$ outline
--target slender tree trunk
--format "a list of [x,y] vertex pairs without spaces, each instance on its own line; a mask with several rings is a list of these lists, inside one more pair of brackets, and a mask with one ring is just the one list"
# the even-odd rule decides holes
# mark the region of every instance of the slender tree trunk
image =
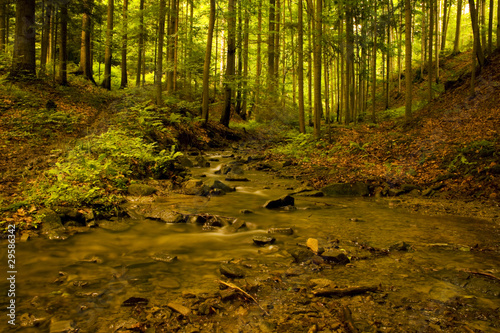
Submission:
[[237,0],[237,15],[238,19],[237,28],[237,33],[236,48],[238,69],[237,72],[238,80],[237,78],[236,100],[235,111],[241,118],[242,98],[242,80],[244,79],[242,74],[243,70],[243,27],[242,6],[242,2]]
[[480,68],[484,67],[485,59],[484,54],[481,45],[479,26],[478,21],[477,10],[475,6],[474,0],[469,0],[469,8],[470,10],[472,27],[473,31],[474,41],[476,49],[475,51]]
[[281,8],[281,4],[280,0],[276,0],[275,7],[275,12],[274,35],[275,39],[274,44],[274,75],[275,83],[279,83],[279,72],[280,50],[280,30]]
[[127,63],[127,49],[128,37],[127,33],[128,17],[128,0],[123,0],[123,5],[122,28],[122,39],[121,62],[121,81],[120,88],[124,88],[128,86]]
[[[42,31],[41,52],[40,59],[40,68],[39,75],[43,77],[46,73],[46,67],[48,56],[48,49],[50,34],[50,25],[52,10],[52,3],[45,3],[44,10],[43,22]],[[5,25],[4,17],[0,13],[0,34],[6,30],[2,30],[1,25]],[[2,43],[2,39],[6,39],[0,35],[0,43]],[[0,51],[5,50],[0,44]],[[0,11],[2,6],[6,6],[4,4],[0,4]]]
[[102,87],[108,90],[111,90],[111,77],[112,55],[112,50],[113,28],[114,1],[115,0],[108,0],[107,19],[106,42],[105,57],[105,61],[104,78],[102,83]]
[[433,82],[433,60],[432,62],[433,54],[433,45],[434,23],[434,0],[429,0],[429,30],[428,43],[429,41],[428,48],[428,98],[430,103],[434,99]]
[[304,95],[304,83],[303,50],[303,4],[303,0],[298,0],[298,70],[298,90],[299,112],[299,127],[300,133],[306,134],[305,123]]
[[164,42],[165,28],[166,6],[166,0],[160,0],[159,6],[158,29],[157,57],[156,68],[156,77],[155,81],[156,89],[156,103],[159,107],[163,105],[162,92],[162,87],[163,65],[163,52]]
[[500,4],[498,1],[497,3],[497,37],[497,49],[500,49]]
[[91,51],[91,35],[92,23],[91,18],[93,6],[93,0],[85,0],[83,4],[82,29],[82,42],[80,56],[80,67],[79,69],[84,76],[86,78],[95,84],[93,76],[92,62]]
[[405,116],[406,120],[410,120],[412,109],[412,46],[411,40],[412,32],[412,15],[411,0],[405,0],[405,88],[406,94],[405,98],[406,102],[405,107]]
[[[391,62],[392,56],[391,58],[392,38],[391,40],[392,34],[392,29],[390,23],[387,27],[387,44],[386,67],[385,90],[385,110],[389,109],[390,103],[390,89],[391,73],[392,69]],[[389,13],[390,11],[389,5],[386,12]]]
[[439,4],[440,0],[435,0],[435,18],[436,22],[435,31],[435,49],[434,47],[435,53],[435,63],[436,68],[435,73],[435,82],[439,84],[440,67],[439,63],[440,59],[440,51],[439,53],[440,47],[439,28],[440,6]]
[[346,53],[345,57],[346,63],[346,89],[345,118],[345,123],[348,124],[353,120],[352,117],[354,106],[354,64],[354,50],[353,21],[352,13],[351,8],[347,8],[346,15]]
[[493,43],[492,39],[493,25],[494,2],[495,1],[491,0],[489,2],[489,13],[488,32],[488,55],[491,55],[493,52]]
[[136,81],[136,86],[140,86],[141,76],[141,72],[143,59],[144,41],[144,0],[140,0],[139,15],[139,39],[138,60],[137,66]]
[[427,38],[427,24],[426,19],[428,11],[426,9],[426,0],[423,0],[421,8],[422,8],[422,29],[423,29],[421,41],[421,68],[420,77],[423,78],[424,76],[424,72],[427,56],[426,58]]
[[312,78],[313,68],[313,61],[312,57],[313,43],[312,33],[314,16],[312,12],[313,8],[309,8],[309,12],[308,31],[308,42],[309,40],[308,49],[308,103],[309,101],[308,110],[308,122],[310,127],[314,126],[313,125],[313,82]]
[[461,24],[462,10],[463,6],[463,2],[462,0],[458,0],[457,3],[457,11],[456,28],[455,39],[454,43],[453,54],[457,54],[460,53],[460,44]]
[[[473,51],[471,57],[471,76],[470,97],[474,97],[475,95],[475,90],[476,70],[476,55],[478,51],[478,43],[474,42],[473,43]],[[472,13],[472,8],[471,10],[471,15]]]
[[262,0],[258,0],[258,28],[257,43],[256,76],[256,82],[255,95],[254,108],[258,108],[260,101],[260,92],[262,69],[262,58],[261,54],[262,42]]
[[314,135],[318,140],[321,136],[321,126],[322,104],[321,92],[322,52],[322,0],[316,0],[315,17],[314,31],[315,35],[314,58]]
[[273,94],[275,87],[275,55],[275,0],[269,0],[269,18],[268,41],[267,40],[268,47],[267,53],[268,57],[268,66],[267,81],[267,85],[269,93]]
[[207,124],[209,116],[209,87],[210,67],[211,57],[212,43],[215,21],[216,7],[215,0],[210,0],[210,7],[209,26],[207,40],[205,56],[204,62],[203,79],[202,109],[202,118],[205,124]]
[[445,49],[447,33],[448,22],[449,0],[444,0],[443,9],[443,10],[442,31],[441,29],[442,36],[440,48],[443,52]]
[[374,2],[374,14],[373,33],[372,31],[373,38],[372,61],[372,116],[372,122],[376,123],[376,70],[377,48],[377,2]]
[[[0,0],[0,52],[5,52],[6,50],[6,38],[7,34],[6,33],[7,5],[7,1],[5,0]],[[46,13],[48,10],[48,6],[46,6]]]
[[225,88],[225,101],[223,113],[222,112],[220,123],[227,127],[229,126],[231,111],[232,87],[234,83],[235,68],[236,38],[236,23],[235,0],[228,0],[228,16],[227,20],[228,24],[227,56],[227,60],[225,80],[224,86]]
[[67,49],[67,41],[68,19],[68,2],[63,2],[60,6],[60,13],[61,17],[60,22],[60,33],[59,60],[59,83],[64,86],[68,86],[67,73],[67,60],[68,56]]
[[244,29],[243,48],[243,85],[242,102],[241,115],[242,119],[246,120],[248,115],[247,110],[248,93],[247,84],[248,80],[249,58],[249,39],[250,19],[250,15],[249,10],[245,7]]
[[9,78],[14,79],[22,79],[26,77],[32,77],[36,75],[36,60],[35,39],[36,35],[35,30],[35,0],[17,0],[16,12],[15,40],[14,44],[13,63]]
[[177,0],[171,0],[171,6],[169,12],[169,23],[168,27],[167,48],[167,73],[166,88],[167,92],[174,92],[175,79],[176,55],[176,30],[178,14]]
[[483,49],[483,52],[486,48],[487,44],[487,40],[486,35],[487,35],[486,30],[486,0],[479,0],[480,4],[480,27],[481,41],[481,45]]

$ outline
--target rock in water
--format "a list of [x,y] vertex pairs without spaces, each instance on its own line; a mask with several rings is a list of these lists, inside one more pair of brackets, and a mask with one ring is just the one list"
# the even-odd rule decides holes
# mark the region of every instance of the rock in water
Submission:
[[269,209],[273,209],[288,206],[294,206],[294,199],[291,195],[287,195],[275,200],[270,200],[266,202],[263,206],[265,208]]
[[187,316],[191,311],[190,309],[180,304],[171,302],[166,305],[173,310],[183,315],[183,316]]
[[321,256],[325,261],[334,263],[339,264],[346,264],[350,262],[350,261],[346,254],[338,250],[328,250],[321,254]]
[[268,228],[268,233],[271,234],[291,235],[293,235],[294,232],[292,228],[288,227],[282,227],[278,228],[274,227],[269,229]]
[[221,264],[220,267],[220,273],[229,278],[242,278],[246,275],[245,274],[243,270],[237,266],[233,264]]
[[149,196],[157,192],[157,189],[151,186],[143,184],[131,184],[128,189],[128,193],[133,196]]
[[255,236],[253,237],[253,241],[256,245],[261,246],[263,246],[268,245],[274,243],[276,239],[274,237],[262,236]]
[[147,305],[149,301],[148,299],[139,297],[130,297],[122,303],[122,306],[135,306],[139,304],[143,305]]

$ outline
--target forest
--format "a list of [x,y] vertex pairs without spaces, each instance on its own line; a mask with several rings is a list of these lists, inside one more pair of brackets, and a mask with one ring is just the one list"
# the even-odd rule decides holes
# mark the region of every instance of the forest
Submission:
[[0,0],[0,256],[3,280],[0,284],[4,314],[0,330],[7,332],[495,332],[500,331],[500,106],[500,4],[493,0],[208,0]]

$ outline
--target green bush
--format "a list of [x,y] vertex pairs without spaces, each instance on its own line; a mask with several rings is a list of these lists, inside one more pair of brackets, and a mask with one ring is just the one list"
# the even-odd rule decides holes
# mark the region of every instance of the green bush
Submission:
[[124,131],[112,129],[104,134],[87,138],[85,142],[81,142],[53,167],[44,173],[43,178],[37,181],[29,192],[29,201],[34,204],[49,206],[63,205],[76,206],[87,205],[111,208],[122,201],[122,194],[129,182],[130,178],[136,179],[148,177],[159,178],[166,178],[171,176],[174,169],[174,159],[181,153],[175,153],[174,148],[170,151],[163,150],[157,153],[156,143],[145,143],[143,139],[127,135]]

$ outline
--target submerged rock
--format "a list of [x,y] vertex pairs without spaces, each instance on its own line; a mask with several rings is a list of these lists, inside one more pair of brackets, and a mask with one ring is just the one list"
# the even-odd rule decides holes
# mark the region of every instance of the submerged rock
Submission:
[[178,260],[177,256],[174,256],[166,252],[158,252],[151,256],[151,259],[162,262],[170,263],[178,261]]
[[325,261],[338,264],[346,264],[350,262],[350,261],[346,254],[343,252],[339,250],[329,250],[322,253],[321,256]]
[[166,305],[171,309],[183,315],[183,316],[187,316],[191,311],[190,309],[180,304],[171,302]]
[[305,248],[295,247],[297,248],[288,249],[287,252],[293,257],[295,262],[297,263],[301,263],[313,257],[313,253],[309,250]]
[[237,278],[242,278],[245,276],[245,272],[239,267],[237,265],[228,263],[229,264],[221,264],[219,269],[221,274],[222,274],[227,277],[232,279]]
[[321,188],[321,192],[323,192],[327,196],[369,196],[369,191],[368,186],[362,182],[358,182],[354,184],[342,183],[334,183]]
[[253,241],[256,245],[260,246],[263,246],[268,245],[274,243],[276,239],[274,237],[264,236],[255,236],[253,237]]
[[205,195],[209,194],[210,190],[210,187],[204,184],[202,180],[196,179],[190,179],[183,184],[183,188],[182,190],[184,194],[191,195]]
[[149,303],[149,300],[145,298],[139,297],[130,297],[122,303],[122,306],[127,306],[146,305]]
[[278,199],[272,200],[267,201],[263,206],[264,208],[271,209],[279,208],[287,206],[294,206],[294,201],[295,199],[291,196],[289,194]]
[[276,234],[289,235],[293,235],[294,232],[292,228],[288,227],[282,227],[278,228],[276,227],[272,227],[274,228],[269,228],[268,231],[269,234]]
[[216,179],[209,181],[207,185],[208,186],[212,189],[218,189],[226,193],[230,192],[235,191],[235,189],[218,180],[214,180]]
[[128,188],[128,194],[132,195],[133,196],[149,196],[157,192],[157,189],[151,186],[144,184],[131,184]]
[[127,223],[123,221],[117,221],[101,220],[103,221],[98,221],[98,226],[103,229],[114,232],[122,232],[126,231],[130,229],[130,225]]

